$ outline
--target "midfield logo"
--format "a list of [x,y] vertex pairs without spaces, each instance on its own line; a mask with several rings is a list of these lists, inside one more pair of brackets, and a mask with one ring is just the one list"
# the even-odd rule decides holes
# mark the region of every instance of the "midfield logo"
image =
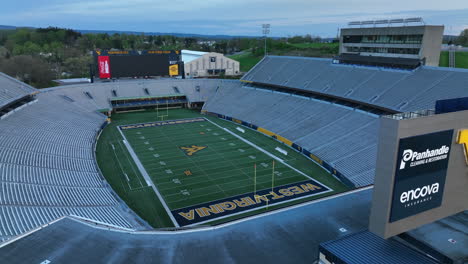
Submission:
[[458,136],[457,142],[458,144],[462,144],[464,149],[465,159],[465,160],[468,166],[468,129],[464,129],[459,131]]
[[193,145],[189,147],[179,147],[180,149],[184,151],[184,153],[188,156],[192,156],[196,153],[208,147],[206,146],[199,146]]

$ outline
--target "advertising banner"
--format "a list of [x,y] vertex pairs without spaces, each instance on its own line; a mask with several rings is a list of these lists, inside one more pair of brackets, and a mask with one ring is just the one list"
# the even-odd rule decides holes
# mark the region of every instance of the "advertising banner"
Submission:
[[389,222],[393,222],[440,206],[442,201],[451,146],[452,142],[453,130],[444,131],[404,138],[400,139],[399,143],[391,210]]
[[111,78],[110,65],[110,60],[109,56],[98,56],[98,62],[99,78],[104,79]]

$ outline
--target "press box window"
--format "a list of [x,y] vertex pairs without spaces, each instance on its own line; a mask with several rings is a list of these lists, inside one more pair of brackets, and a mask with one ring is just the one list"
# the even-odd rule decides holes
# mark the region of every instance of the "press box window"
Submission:
[[216,57],[210,57],[210,62],[216,62]]

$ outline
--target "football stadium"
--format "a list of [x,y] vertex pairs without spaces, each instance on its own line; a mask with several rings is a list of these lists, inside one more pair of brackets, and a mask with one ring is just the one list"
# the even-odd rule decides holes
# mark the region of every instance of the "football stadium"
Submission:
[[[109,54],[96,54],[96,80],[92,83],[36,89],[5,74],[0,74],[0,254],[2,263],[272,263],[464,263],[468,260],[468,212],[466,148],[468,133],[463,132],[468,126],[468,70],[429,66],[419,58],[358,58],[344,53],[334,59],[267,55],[239,80],[166,78],[154,79],[107,79],[119,67],[119,76],[125,76],[125,66],[133,69],[125,54]],[[172,76],[184,65],[157,61],[158,74]],[[417,188],[418,184],[426,186],[397,196],[400,188]],[[443,180],[436,183],[426,182],[429,177]],[[395,205],[400,200],[411,204]],[[158,60],[148,55],[147,61]]]

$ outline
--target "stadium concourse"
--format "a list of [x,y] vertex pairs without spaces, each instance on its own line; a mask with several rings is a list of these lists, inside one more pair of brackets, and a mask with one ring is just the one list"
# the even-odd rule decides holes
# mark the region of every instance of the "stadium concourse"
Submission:
[[[190,102],[204,102],[203,112],[224,118],[240,120],[263,128],[269,134],[286,138],[294,148],[313,159],[350,187],[362,187],[372,185],[374,177],[379,116],[403,112],[433,109],[437,99],[467,97],[468,71],[423,66],[412,71],[334,64],[328,59],[267,56],[240,81],[212,80],[138,80],[68,86],[37,90],[2,74],[0,78],[0,106],[1,110],[0,131],[0,238],[4,243],[0,250],[0,256],[10,263],[30,261],[39,262],[57,256],[57,262],[77,262],[77,245],[88,244],[100,258],[106,249],[97,247],[112,241],[114,248],[127,248],[133,238],[140,248],[131,250],[133,258],[145,259],[145,254],[152,258],[158,256],[187,261],[193,255],[179,256],[173,251],[164,253],[162,245],[155,251],[154,243],[166,244],[169,236],[177,235],[185,242],[171,245],[187,248],[215,237],[210,243],[220,255],[209,255],[237,262],[258,256],[259,260],[286,260],[285,256],[302,256],[296,262],[309,262],[317,258],[316,250],[319,243],[365,228],[368,220],[371,192],[366,189],[291,209],[250,219],[198,232],[149,233],[141,234],[137,230],[146,230],[150,227],[128,208],[112,190],[101,175],[95,161],[94,148],[97,136],[107,117],[95,110],[111,109],[110,99],[114,97],[178,94],[184,94]],[[115,251],[113,256],[107,256],[110,262],[129,260],[124,251]],[[68,246],[50,244],[46,237],[57,237],[59,241],[69,241]],[[65,216],[72,216],[45,227],[41,227]],[[135,253],[145,247],[153,253]],[[82,258],[93,257],[85,252],[80,252]],[[280,248],[284,257],[273,254]],[[33,247],[32,255],[22,254]],[[288,243],[293,243],[294,247],[284,247]]]

